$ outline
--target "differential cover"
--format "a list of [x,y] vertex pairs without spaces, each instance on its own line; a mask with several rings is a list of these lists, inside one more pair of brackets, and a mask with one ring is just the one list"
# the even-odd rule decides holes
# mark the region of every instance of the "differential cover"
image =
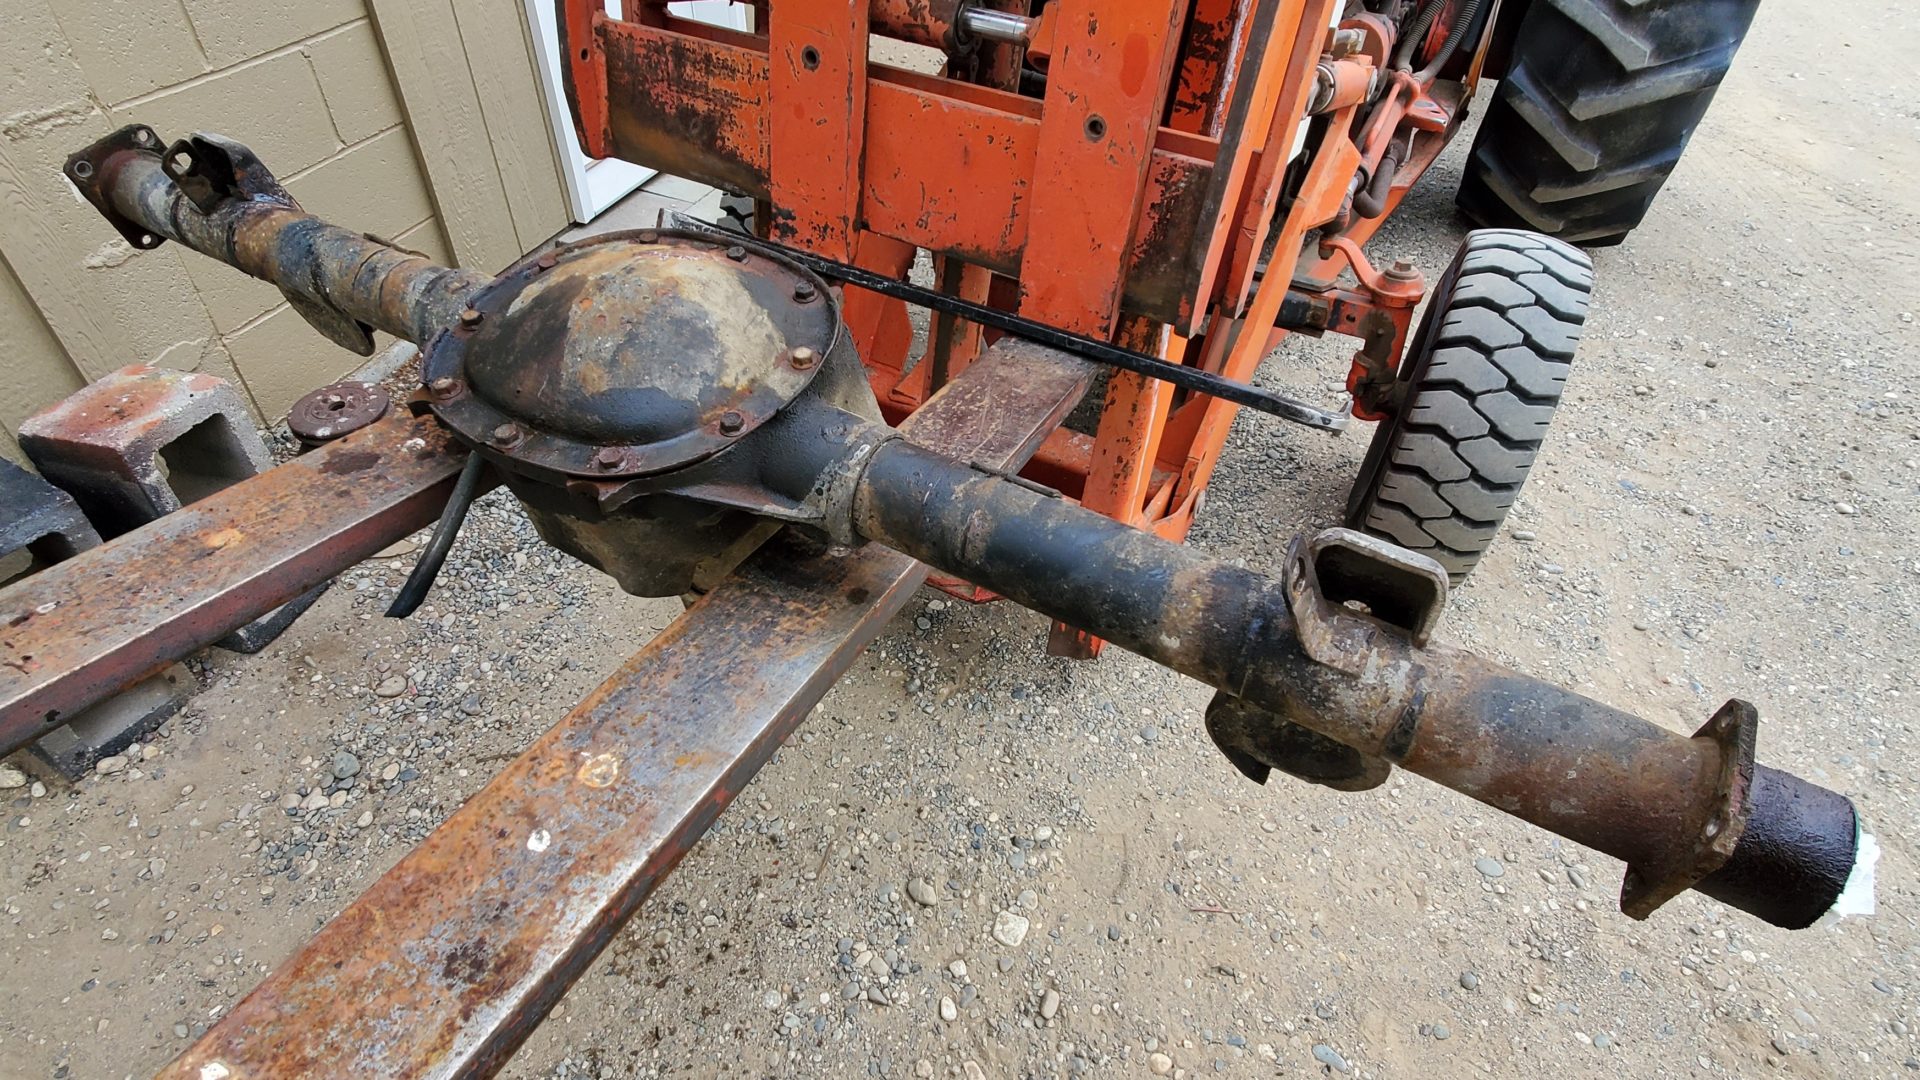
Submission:
[[769,419],[809,385],[835,342],[839,318],[820,278],[784,259],[720,237],[669,229],[604,235],[518,263],[480,293],[458,326],[434,339],[422,364],[435,411],[459,436],[520,473],[603,479],[652,475],[688,467],[725,449]]

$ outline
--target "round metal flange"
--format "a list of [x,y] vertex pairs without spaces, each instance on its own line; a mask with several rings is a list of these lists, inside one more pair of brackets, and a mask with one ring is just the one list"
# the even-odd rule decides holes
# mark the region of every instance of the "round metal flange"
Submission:
[[830,295],[815,274],[778,256],[728,238],[675,230],[646,230],[600,236],[520,262],[475,296],[456,324],[431,342],[421,365],[434,412],[468,443],[526,475],[604,480],[655,475],[687,467],[725,450],[775,415],[808,386],[839,333],[838,304],[811,299]]
[[380,420],[390,408],[389,395],[379,388],[365,383],[348,381],[324,386],[305,395],[294,404],[287,418],[288,427],[303,444],[311,447],[336,439]]

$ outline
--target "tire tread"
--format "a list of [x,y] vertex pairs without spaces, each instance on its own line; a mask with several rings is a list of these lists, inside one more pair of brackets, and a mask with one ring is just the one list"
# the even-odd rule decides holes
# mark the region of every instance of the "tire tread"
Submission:
[[1471,232],[1433,310],[1426,316],[1439,324],[1423,357],[1407,358],[1418,366],[1399,418],[1383,424],[1375,439],[1388,439],[1377,471],[1354,496],[1348,524],[1427,554],[1439,561],[1457,584],[1473,568],[1496,535],[1538,453],[1569,374],[1592,288],[1591,260],[1561,241],[1522,231],[1499,229]]
[[1456,201],[1463,213],[1482,226],[1526,226],[1566,241],[1599,245],[1619,242],[1641,222],[1712,100],[1756,12],[1759,0],[1535,0],[1521,21],[1511,62],[1475,138]]

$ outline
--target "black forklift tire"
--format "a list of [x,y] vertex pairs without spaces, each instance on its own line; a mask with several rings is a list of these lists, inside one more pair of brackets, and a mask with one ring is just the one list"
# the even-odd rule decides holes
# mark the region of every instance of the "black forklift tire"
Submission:
[[1480,226],[1526,228],[1587,246],[1618,244],[1641,222],[1708,107],[1750,25],[1760,0],[1532,0],[1519,26],[1509,65],[1479,129],[1455,200],[1463,213]]
[[1378,426],[1348,501],[1348,525],[1428,555],[1440,563],[1455,585],[1465,579],[1494,539],[1539,451],[1568,376],[1585,318],[1593,280],[1592,263],[1584,253],[1558,240],[1522,230],[1493,229],[1470,232],[1437,287],[1404,359],[1395,412]]

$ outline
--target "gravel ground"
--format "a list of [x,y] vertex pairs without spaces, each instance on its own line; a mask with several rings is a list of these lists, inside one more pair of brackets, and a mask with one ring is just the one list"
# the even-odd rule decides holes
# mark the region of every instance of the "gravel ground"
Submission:
[[[1808,0],[1773,0],[1645,232],[1597,255],[1597,308],[1548,451],[1487,562],[1450,605],[1442,635],[1686,731],[1736,692],[1762,709],[1762,758],[1853,796],[1884,844],[1878,915],[1790,935],[1689,894],[1640,925],[1614,909],[1620,867],[1412,777],[1360,796],[1240,779],[1211,747],[1199,723],[1208,691],[1117,651],[1090,665],[1044,658],[1042,620],[1006,605],[971,608],[927,591],[877,643],[511,1062],[512,1077],[752,1076],[1015,1077],[1070,1076],[1895,1076],[1919,1069],[1920,940],[1913,880],[1916,606],[1920,425],[1909,384],[1920,369],[1914,321],[1920,156],[1911,64],[1861,66],[1870,50],[1910,59],[1920,48],[1913,9],[1876,1],[1844,23]],[[410,544],[356,568],[283,640],[255,659],[214,654],[196,663],[206,688],[156,739],[75,788],[8,787],[0,839],[0,1076],[105,1077],[151,1073],[678,611],[677,601],[637,600],[541,545],[509,499],[481,502],[429,607],[404,625],[378,617],[410,563]],[[1335,522],[1369,433],[1330,439],[1252,417],[1238,425],[1194,544],[1269,568],[1295,529]],[[1461,235],[1449,204],[1463,141],[1374,247],[1439,268]],[[1290,344],[1262,373],[1268,383],[1327,397],[1350,345]]]

